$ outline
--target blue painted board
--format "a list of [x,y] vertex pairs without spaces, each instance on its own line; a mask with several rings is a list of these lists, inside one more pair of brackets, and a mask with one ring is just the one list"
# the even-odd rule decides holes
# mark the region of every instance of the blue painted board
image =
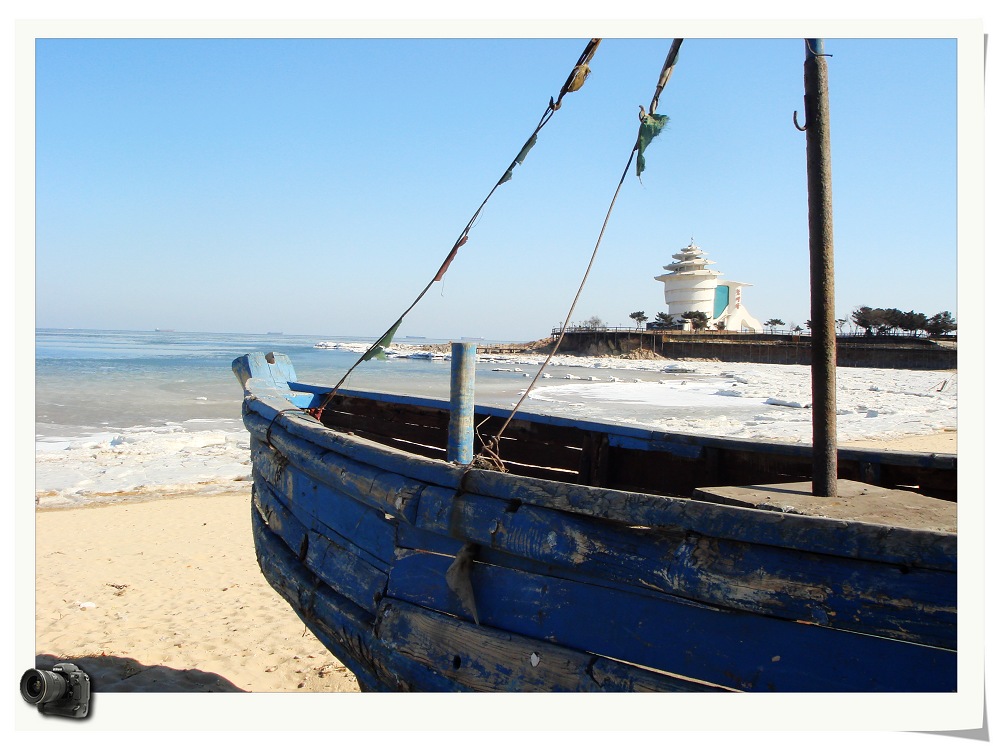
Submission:
[[253,511],[252,522],[255,545],[262,572],[272,587],[286,599],[296,613],[324,645],[355,675],[366,690],[431,691],[463,691],[462,686],[454,684],[450,679],[399,655],[374,636],[374,617],[315,579],[283,542],[267,528],[257,513]]
[[767,545],[792,547],[807,551],[895,563],[915,567],[955,571],[957,564],[957,535],[941,532],[892,528],[871,524],[850,523],[838,520],[735,507],[697,500],[567,484],[478,470],[469,471],[464,483],[466,491],[499,499],[606,518],[640,526],[677,526],[710,536]]
[[473,624],[398,600],[387,599],[382,602],[376,626],[376,636],[393,651],[450,677],[457,685],[478,691],[557,692],[637,691],[658,692],[717,692],[721,690],[567,648]]
[[383,595],[387,580],[386,571],[369,563],[364,554],[350,542],[335,534],[320,534],[303,526],[265,483],[257,483],[255,487],[255,505],[267,526],[279,536],[309,571],[336,591],[367,611],[374,612],[378,601]]
[[[472,581],[480,622],[487,626],[744,691],[822,692],[826,691],[951,692],[957,688],[956,652],[710,607],[663,595],[636,596],[619,590],[474,563]],[[445,582],[445,573],[452,559],[422,552],[401,553],[391,571],[386,595],[433,609],[463,613],[461,604]]]
[[679,527],[640,529],[525,504],[517,505],[469,493],[457,496],[447,490],[428,487],[422,494],[417,525],[423,529],[559,568],[556,575],[573,577],[579,571],[610,586],[619,583],[670,593],[715,605],[950,648],[956,645],[957,581],[955,575],[943,571],[903,570],[898,566],[707,537]]

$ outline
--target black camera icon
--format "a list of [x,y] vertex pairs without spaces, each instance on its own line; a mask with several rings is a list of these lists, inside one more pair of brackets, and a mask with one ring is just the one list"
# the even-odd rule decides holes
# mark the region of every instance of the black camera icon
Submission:
[[23,674],[20,683],[20,692],[23,699],[30,704],[36,705],[40,713],[75,718],[84,718],[88,714],[91,690],[89,676],[75,665],[68,663],[60,663],[53,666],[52,670],[30,669]]

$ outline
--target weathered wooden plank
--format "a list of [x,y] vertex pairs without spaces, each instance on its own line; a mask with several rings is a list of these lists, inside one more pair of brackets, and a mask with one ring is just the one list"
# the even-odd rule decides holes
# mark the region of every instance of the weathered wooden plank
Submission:
[[955,534],[929,531],[900,529],[887,534],[884,526],[732,507],[696,500],[563,484],[472,469],[465,480],[464,487],[469,492],[512,502],[519,502],[618,521],[639,526],[660,527],[678,526],[707,536],[828,554],[928,568],[955,571],[957,564],[957,539]]
[[365,556],[355,545],[339,536],[328,537],[304,526],[264,482],[255,482],[255,505],[267,526],[279,536],[309,571],[341,595],[346,597],[365,610],[374,613],[377,602],[382,597],[387,581],[387,572],[369,563]]
[[395,419],[388,415],[384,416],[362,415],[331,410],[325,410],[323,414],[322,422],[329,427],[348,432],[353,432],[372,437],[382,442],[387,439],[405,441],[443,449],[447,439],[447,428],[428,426]]
[[[335,451],[363,463],[378,465],[390,472],[410,476],[416,480],[454,488],[462,484],[466,490],[479,494],[649,526],[679,525],[707,535],[770,545],[799,547],[804,550],[900,563],[905,565],[955,570],[957,563],[957,535],[902,529],[887,535],[884,527],[826,519],[720,506],[700,501],[579,486],[475,469],[465,472],[462,468],[413,456],[363,439],[327,430],[310,418],[294,412],[282,415],[270,432],[275,440],[282,429],[304,441],[313,440],[321,449]],[[262,440],[271,421],[251,414],[244,417],[249,430]]]
[[[715,608],[664,595],[637,596],[623,591],[483,564],[474,564],[470,575],[481,625],[599,654],[615,659],[743,691],[824,691],[951,692],[957,688],[956,652],[838,630]],[[445,572],[452,560],[441,555],[401,551],[390,574],[387,596],[443,612],[464,613],[463,605],[445,583]]]
[[462,687],[421,665],[393,653],[374,637],[374,617],[347,599],[339,595],[311,574],[277,536],[272,533],[254,511],[252,518],[254,539],[261,570],[268,582],[290,605],[304,623],[328,649],[349,669],[354,673],[365,690],[426,691],[462,691]]
[[447,676],[457,684],[477,691],[560,692],[634,691],[679,692],[720,692],[721,688],[701,684],[605,659],[595,655],[473,624],[397,600],[387,599],[382,602],[375,630],[377,636],[390,650]]
[[581,455],[579,469],[580,483],[596,487],[607,487],[608,465],[609,436],[587,431],[585,435]]
[[[412,522],[416,515],[416,500],[424,485],[395,473],[384,471],[372,465],[359,462],[331,451],[325,451],[304,441],[287,439],[285,432],[277,431],[272,433],[272,439],[279,452],[261,454],[258,447],[264,445],[256,440],[251,447],[252,457],[269,482],[278,487],[281,483],[280,474],[290,464],[317,483],[344,494],[365,505]],[[290,487],[284,487],[285,493],[291,492]]]
[[422,493],[417,527],[549,566],[555,576],[574,578],[581,572],[609,587],[617,583],[673,594],[712,605],[948,648],[955,648],[957,627],[957,580],[950,572],[905,569],[900,566],[705,537],[675,526],[641,529],[524,504],[519,505],[472,494],[455,495],[448,490],[428,488]]
[[[533,444],[546,444],[581,449],[588,431],[565,425],[553,425],[533,420],[530,416],[526,419],[516,418],[510,421],[503,433],[504,436],[517,441],[526,441]],[[506,421],[507,415],[492,414],[480,407],[477,411],[477,424],[480,434],[487,437],[492,437]]]
[[748,507],[878,524],[895,528],[928,529],[953,533],[957,532],[957,505],[949,501],[928,497],[909,491],[888,489],[841,478],[838,484],[836,498],[812,495],[812,483],[808,481],[789,483],[699,488],[692,497],[718,503],[744,507]]
[[308,528],[330,538],[337,534],[343,541],[354,546],[357,553],[371,564],[384,570],[392,558],[395,534],[394,530],[395,518],[390,518],[382,511],[357,501],[344,493],[325,485],[292,464],[281,462],[262,450],[254,456],[254,474],[269,485],[286,506],[293,509],[296,517]]
[[311,519],[309,526],[331,538],[333,532],[376,559],[371,563],[383,569],[392,558],[395,541],[395,518],[387,518],[386,514],[356,501],[347,495],[324,485],[289,465],[285,472],[290,484],[289,503],[295,506],[298,517]]
[[[319,449],[332,451],[369,465],[377,465],[387,471],[409,477],[417,481],[457,487],[464,472],[464,468],[414,455],[355,435],[350,435],[325,428],[313,418],[300,412],[293,411],[280,415],[271,429],[272,439],[278,439],[280,429],[302,442],[314,444]],[[244,423],[248,430],[260,440],[266,440],[271,418],[277,413],[272,406],[254,400],[252,412],[244,415]]]
[[378,466],[355,460],[334,451],[323,450],[314,445],[299,441],[280,443],[284,436],[278,436],[279,443],[291,452],[293,444],[296,465],[313,478],[333,489],[340,491],[358,501],[382,511],[412,522],[416,515],[416,501],[424,485],[405,476],[385,470]]
[[648,452],[666,453],[688,459],[697,459],[701,457],[705,447],[697,444],[684,443],[662,438],[639,438],[631,436],[611,434],[608,441],[611,447]]
[[435,406],[430,407],[407,403],[403,403],[348,396],[338,394],[324,407],[323,420],[325,424],[328,419],[340,419],[349,416],[363,423],[369,420],[373,423],[384,422],[394,422],[433,429],[447,429],[448,419],[448,411]]
[[251,378],[257,378],[272,388],[286,388],[289,381],[293,381],[297,378],[290,358],[286,355],[278,353],[264,353],[258,352],[244,355],[233,361],[232,368],[240,383],[245,386]]
[[[509,437],[505,434],[501,439],[500,449],[498,452],[505,464],[531,466],[567,471],[571,471],[575,477],[579,469],[581,451],[577,448],[549,443],[537,443],[524,440],[516,440]],[[476,451],[482,448],[483,442],[476,439]]]
[[255,473],[252,494],[252,504],[262,520],[275,535],[279,536],[290,549],[298,550],[308,543],[308,536],[309,530],[286,506],[278,500],[272,489],[263,479],[260,475]]

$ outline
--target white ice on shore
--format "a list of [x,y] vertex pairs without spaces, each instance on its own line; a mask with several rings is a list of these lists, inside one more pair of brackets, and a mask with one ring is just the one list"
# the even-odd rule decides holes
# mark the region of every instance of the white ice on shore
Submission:
[[249,434],[233,425],[230,429],[199,429],[194,425],[175,424],[156,428],[134,428],[70,439],[36,441],[35,467],[37,504],[41,507],[57,507],[116,500],[126,496],[153,493],[157,496],[178,492],[197,494],[229,491],[248,486],[251,472]]
[[[812,436],[811,371],[807,365],[738,364],[706,361],[633,360],[555,356],[550,368],[612,368],[618,372],[609,379],[565,373],[571,384],[538,383],[524,409],[564,416],[588,415],[589,419],[639,425],[662,431],[808,443]],[[837,428],[839,441],[919,435],[957,429],[958,377],[956,372],[841,367],[837,371]],[[545,358],[520,356],[506,361],[523,365],[539,365]]]

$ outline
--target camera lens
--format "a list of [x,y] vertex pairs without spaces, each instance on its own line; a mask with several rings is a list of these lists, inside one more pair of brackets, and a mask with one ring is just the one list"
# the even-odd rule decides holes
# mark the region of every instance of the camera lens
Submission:
[[23,699],[30,704],[35,705],[49,702],[58,699],[66,693],[68,685],[66,678],[60,674],[46,670],[30,669],[25,672],[21,679],[20,686],[20,691]]

